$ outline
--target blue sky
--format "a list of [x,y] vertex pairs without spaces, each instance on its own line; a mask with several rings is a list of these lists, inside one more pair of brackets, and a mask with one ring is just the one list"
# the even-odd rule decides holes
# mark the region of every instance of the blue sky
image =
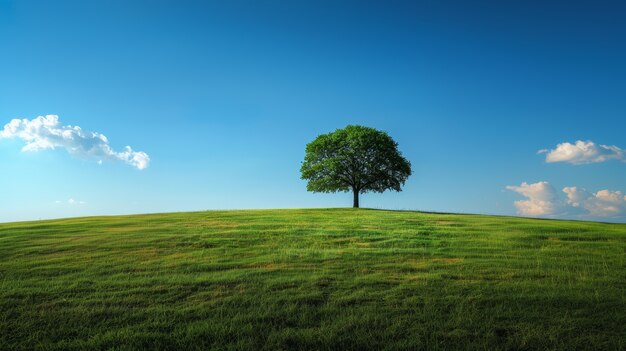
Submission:
[[[306,144],[317,136],[354,123],[387,130],[414,167],[402,193],[365,194],[360,202],[363,207],[625,221],[626,207],[626,137],[626,6],[617,2],[387,1],[0,1],[0,130],[14,119],[29,119],[11,132],[6,126],[0,141],[0,221],[89,215],[242,208],[350,207],[351,194],[309,194],[298,172]],[[45,147],[46,137],[37,133],[39,149],[22,151],[29,142],[21,132],[39,116],[58,115],[57,132],[69,125],[107,136],[106,157],[69,150],[84,139],[58,140],[54,149]],[[141,170],[122,153],[126,145],[149,156],[149,165]]]

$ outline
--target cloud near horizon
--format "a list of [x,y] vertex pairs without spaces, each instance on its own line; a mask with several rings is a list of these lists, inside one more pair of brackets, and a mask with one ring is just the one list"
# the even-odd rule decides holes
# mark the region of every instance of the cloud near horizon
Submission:
[[567,203],[576,208],[585,210],[590,215],[596,217],[617,217],[626,213],[626,196],[620,191],[601,190],[595,193],[591,193],[584,189],[580,189],[576,187],[567,187],[562,190],[567,194]]
[[557,214],[563,205],[559,199],[557,191],[547,182],[544,181],[531,184],[524,182],[518,186],[507,186],[506,189],[516,192],[527,198],[527,200],[523,200],[515,201],[514,204],[518,211],[518,214],[525,216],[548,216]]
[[527,198],[526,200],[515,201],[514,204],[517,209],[519,214],[523,216],[540,217],[547,217],[561,215],[575,215],[591,217],[610,218],[626,216],[626,196],[620,191],[602,190],[592,193],[582,188],[574,187],[566,187],[561,190],[568,197],[565,201],[561,199],[558,192],[547,182],[543,181],[538,183],[529,184],[525,182],[518,186],[507,186],[506,189],[516,192]]
[[100,163],[103,159],[120,160],[140,170],[147,168],[150,162],[148,154],[141,151],[134,151],[130,146],[126,146],[123,151],[116,151],[112,149],[106,136],[97,132],[86,131],[77,126],[65,126],[61,124],[57,115],[45,115],[30,120],[26,119],[12,119],[0,132],[0,139],[17,137],[25,141],[26,145],[22,148],[22,152],[35,152],[41,150],[63,148],[72,156],[84,158],[95,159]]
[[557,145],[556,149],[550,150],[546,149],[538,151],[539,154],[546,154],[546,163],[565,162],[576,165],[605,162],[614,159],[626,162],[626,151],[616,146],[600,145],[590,141],[585,141],[578,140],[574,144],[567,142],[562,143]]

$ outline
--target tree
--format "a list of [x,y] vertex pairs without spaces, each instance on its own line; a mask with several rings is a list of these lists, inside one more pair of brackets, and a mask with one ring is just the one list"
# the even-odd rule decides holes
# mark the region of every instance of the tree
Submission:
[[372,128],[355,125],[349,125],[343,129],[338,129],[331,133],[320,135],[306,146],[306,155],[301,167],[301,178],[308,181],[307,190],[314,192],[345,192],[352,191],[354,195],[353,207],[359,208],[359,194],[367,192],[377,192],[381,193],[387,190],[401,191],[401,187],[411,174],[411,166],[409,161],[405,159],[397,148],[398,144],[386,133]]

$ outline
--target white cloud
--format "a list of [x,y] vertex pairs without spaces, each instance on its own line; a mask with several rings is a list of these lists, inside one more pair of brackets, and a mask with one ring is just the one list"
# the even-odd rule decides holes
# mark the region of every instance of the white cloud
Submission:
[[48,149],[64,148],[73,156],[96,159],[101,163],[102,159],[120,160],[140,170],[147,168],[150,161],[148,154],[140,151],[135,151],[128,145],[123,151],[117,152],[110,147],[108,139],[101,133],[82,130],[79,126],[64,126],[59,121],[59,117],[55,115],[38,116],[34,120],[22,119],[12,119],[0,132],[0,138],[19,138],[27,143],[22,149],[23,152],[33,152]]
[[59,200],[55,201],[55,203],[60,204],[66,204],[64,203],[71,205],[82,205],[87,203],[85,201],[75,200],[74,198],[70,198],[66,201],[63,201]]
[[626,162],[626,152],[618,147],[616,146],[598,145],[591,141],[582,141],[578,140],[574,144],[567,142],[558,144],[556,148],[552,150],[543,149],[537,152],[541,154],[546,153],[546,162],[550,163],[559,162],[565,162],[578,165],[603,162],[614,159],[621,160]]
[[572,206],[577,208],[582,207],[582,203],[592,194],[583,189],[580,189],[576,187],[566,187],[561,190],[567,194],[567,203]]
[[514,203],[518,211],[518,214],[525,216],[549,216],[558,213],[562,206],[562,204],[555,189],[547,182],[544,181],[531,184],[524,182],[519,186],[507,186],[506,189],[516,192],[526,197],[528,200],[519,200]]
[[562,190],[567,194],[567,200],[568,204],[574,207],[585,211],[589,215],[593,217],[619,217],[626,214],[626,196],[620,191],[601,190],[595,193],[588,192],[587,190],[575,187],[567,187]]
[[590,218],[613,218],[626,216],[626,197],[621,191],[601,190],[594,193],[588,191],[582,188],[574,187],[566,187],[562,189],[567,198],[563,201],[558,192],[547,182],[544,181],[530,184],[524,182],[518,186],[507,186],[506,189],[516,192],[528,199],[516,201],[514,203],[519,215],[536,217],[549,216],[560,216]]

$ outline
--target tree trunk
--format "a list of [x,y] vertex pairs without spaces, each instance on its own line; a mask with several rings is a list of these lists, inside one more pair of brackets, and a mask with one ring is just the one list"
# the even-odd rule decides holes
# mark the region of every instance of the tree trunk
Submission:
[[353,189],[353,208],[359,208],[359,190],[355,189]]

